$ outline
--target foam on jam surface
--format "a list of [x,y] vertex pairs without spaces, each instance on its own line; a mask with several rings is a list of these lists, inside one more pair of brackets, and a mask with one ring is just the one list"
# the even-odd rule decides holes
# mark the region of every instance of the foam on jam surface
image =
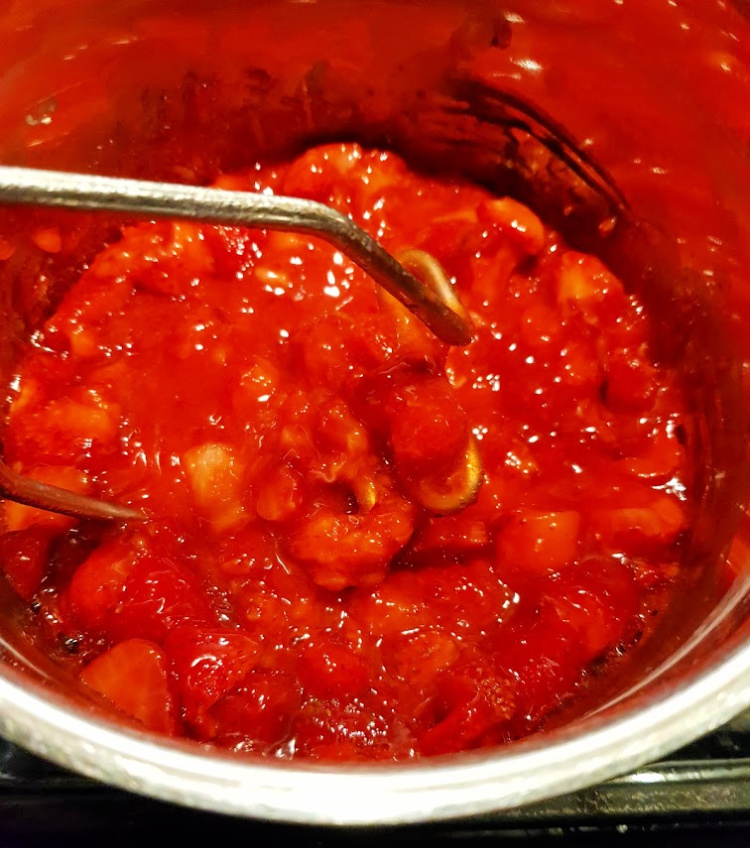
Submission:
[[[101,528],[6,502],[0,558],[11,585],[29,602],[35,638],[128,719],[159,733],[182,735],[242,752],[341,760],[403,759],[499,744],[531,733],[618,668],[618,658],[645,637],[681,583],[681,542],[691,517],[690,469],[683,444],[691,421],[679,375],[655,361],[649,346],[649,315],[596,258],[572,251],[527,208],[473,186],[415,174],[395,155],[347,144],[315,148],[293,161],[220,178],[219,187],[280,193],[320,200],[351,216],[392,252],[421,247],[441,261],[476,324],[476,340],[464,349],[446,347],[344,257],[320,241],[295,235],[189,224],[145,223],[124,229],[121,240],[103,247],[31,342],[20,362],[4,442],[7,462],[32,477],[144,508],[151,520],[143,526]],[[474,503],[452,515],[437,515],[424,505],[426,489],[451,497],[472,436],[481,451],[485,481]]]

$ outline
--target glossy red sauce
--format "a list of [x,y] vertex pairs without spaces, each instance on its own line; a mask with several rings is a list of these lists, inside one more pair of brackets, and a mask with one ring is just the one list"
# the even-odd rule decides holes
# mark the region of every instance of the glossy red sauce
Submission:
[[[6,576],[33,608],[42,645],[122,713],[146,728],[247,752],[329,759],[405,759],[504,743],[531,733],[577,699],[648,633],[682,584],[681,542],[692,515],[691,471],[683,445],[693,425],[680,375],[656,360],[649,344],[649,314],[598,259],[572,251],[527,208],[477,187],[417,174],[391,153],[334,145],[311,150],[289,164],[259,166],[218,180],[220,187],[288,194],[324,201],[350,215],[392,251],[421,247],[441,261],[476,324],[476,339],[463,349],[445,347],[340,253],[310,238],[272,232],[163,223],[126,227],[120,239],[102,248],[27,347],[18,367],[4,445],[6,460],[27,475],[144,508],[151,520],[145,525],[103,529],[7,503],[0,547]],[[478,447],[484,470],[482,487],[469,506],[459,496],[468,449]],[[56,250],[55,232],[39,232],[40,250]],[[436,491],[448,507],[434,509]]]

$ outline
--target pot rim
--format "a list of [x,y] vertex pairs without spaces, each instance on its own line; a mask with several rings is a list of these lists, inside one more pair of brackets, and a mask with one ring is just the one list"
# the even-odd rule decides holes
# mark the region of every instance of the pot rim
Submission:
[[415,762],[383,765],[343,766],[265,761],[242,761],[226,753],[198,749],[197,743],[161,742],[147,733],[119,726],[103,718],[84,716],[46,691],[46,697],[11,679],[16,672],[0,672],[0,730],[8,739],[57,764],[125,790],[200,809],[267,820],[314,825],[373,825],[427,822],[501,811],[560,795],[609,779],[660,757],[724,723],[750,705],[750,645],[741,645],[721,662],[643,708],[631,708],[613,720],[602,713],[560,730],[561,739],[549,744],[539,735],[513,745],[513,750],[497,750]]

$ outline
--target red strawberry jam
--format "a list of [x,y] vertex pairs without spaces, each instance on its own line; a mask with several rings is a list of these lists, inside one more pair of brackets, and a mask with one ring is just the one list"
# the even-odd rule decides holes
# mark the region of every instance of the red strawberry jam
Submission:
[[[448,348],[338,251],[310,237],[230,227],[152,222],[126,227],[117,242],[105,244],[28,345],[19,363],[4,443],[7,461],[23,474],[142,508],[150,520],[125,527],[90,526],[7,503],[0,553],[9,582],[35,611],[36,638],[124,719],[155,732],[185,736],[238,751],[333,760],[394,760],[496,745],[536,731],[562,710],[585,705],[603,667],[614,675],[680,586],[683,538],[691,517],[690,470],[683,441],[689,416],[680,375],[656,360],[648,341],[652,325],[642,305],[598,259],[572,251],[526,207],[475,186],[413,173],[397,155],[340,144],[311,150],[293,161],[220,178],[219,187],[312,198],[347,213],[391,251],[422,249],[440,261],[476,324],[476,339],[466,348]],[[471,453],[481,461],[481,488],[463,491]]]

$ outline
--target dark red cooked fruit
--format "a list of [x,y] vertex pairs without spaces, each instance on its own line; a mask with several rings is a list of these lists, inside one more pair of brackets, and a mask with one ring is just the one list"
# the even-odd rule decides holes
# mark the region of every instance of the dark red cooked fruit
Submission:
[[304,702],[294,718],[291,731],[295,743],[296,751],[304,755],[331,760],[361,760],[384,759],[392,757],[392,742],[389,738],[388,727],[388,717],[371,708],[358,704],[342,705],[336,702],[314,699]]
[[199,623],[212,621],[216,617],[212,614],[201,583],[188,569],[168,559],[154,556],[145,556],[138,560],[127,578],[120,602],[106,620],[106,630],[111,637],[122,639],[139,636],[161,643],[175,626],[187,621]]
[[607,380],[605,395],[607,406],[616,411],[644,412],[651,407],[657,386],[656,369],[638,351],[617,350],[610,358],[606,368]]
[[509,738],[526,734],[536,727],[541,717],[563,703],[579,679],[584,653],[580,648],[578,635],[573,628],[562,628],[556,610],[544,605],[539,609],[517,617],[503,634],[506,646],[499,664],[501,676],[516,680],[515,690],[516,710],[507,728]]
[[46,572],[52,543],[52,535],[42,528],[30,527],[30,528],[0,535],[0,564],[12,588],[26,601],[30,601],[39,589]]
[[210,727],[206,727],[208,711],[225,695],[241,683],[257,663],[259,650],[257,642],[240,632],[228,630],[208,629],[191,625],[181,625],[170,631],[165,641],[166,652],[171,660],[176,689],[179,695],[185,721],[195,727],[211,733]]
[[628,565],[616,559],[594,558],[582,562],[560,576],[545,596],[544,601],[553,607],[562,625],[575,632],[579,648],[587,662],[600,656],[623,639],[627,625],[638,612],[638,588],[634,575]]
[[439,694],[433,707],[437,719],[434,725],[422,733],[419,745],[422,754],[435,755],[473,748],[489,732],[505,725],[513,715],[516,707],[513,682],[508,678],[498,677],[497,670],[479,665],[466,668],[453,668],[445,672],[439,680]]
[[501,574],[515,574],[542,576],[560,571],[575,562],[579,554],[581,515],[575,510],[554,511],[525,509],[514,511],[500,532],[498,543],[498,568]]
[[131,546],[123,543],[116,542],[102,545],[91,553],[78,567],[74,573],[66,593],[68,607],[79,625],[84,628],[99,633],[111,629],[113,620],[123,596],[126,583],[136,564],[136,555]]
[[214,742],[231,747],[239,744],[242,750],[264,751],[283,742],[289,735],[292,718],[298,711],[301,701],[300,691],[294,678],[285,673],[258,670],[250,673],[241,685],[222,698],[209,712],[215,731]]
[[486,560],[478,559],[467,563],[414,568],[392,573],[373,591],[354,593],[351,606],[354,615],[367,631],[389,636],[435,626],[449,634],[495,632],[512,606],[512,592],[498,576]]
[[492,540],[485,522],[468,519],[460,513],[455,515],[429,518],[417,531],[408,548],[408,555],[410,560],[414,559],[426,563],[430,561],[434,563],[446,560],[463,559],[476,553],[489,545]]
[[443,465],[450,467],[463,458],[466,452],[469,433],[469,427],[466,415],[458,404],[447,380],[433,378],[395,387],[388,399],[388,407],[391,420],[391,441],[396,463],[405,476],[420,475]]
[[638,593],[636,580],[630,567],[616,559],[592,558],[539,585],[540,596],[536,608],[531,604],[521,611],[503,634],[506,646],[502,653],[501,664],[506,674],[511,675],[517,680],[517,710],[512,729],[515,734],[528,732],[543,715],[566,701],[580,678],[580,670],[616,646],[629,635],[627,629],[635,619],[638,608]]
[[369,676],[366,663],[358,656],[355,647],[329,640],[322,639],[300,647],[299,674],[300,680],[307,695],[318,698],[330,698],[342,701],[350,701],[363,694],[369,686]]

